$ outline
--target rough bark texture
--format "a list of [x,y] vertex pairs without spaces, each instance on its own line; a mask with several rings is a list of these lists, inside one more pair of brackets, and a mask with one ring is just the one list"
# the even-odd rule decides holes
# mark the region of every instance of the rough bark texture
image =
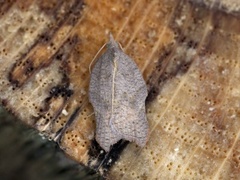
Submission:
[[[240,41],[240,4],[238,0],[195,0],[138,0],[104,1],[90,0],[80,1],[76,0],[64,1],[41,1],[22,0],[18,1],[4,1],[0,3],[0,98],[4,107],[14,114],[25,123],[33,127],[48,137],[58,142],[61,147],[70,157],[87,166],[94,168],[110,179],[237,179],[240,175]],[[144,148],[137,147],[134,143],[123,141],[118,142],[109,153],[104,153],[94,139],[95,123],[92,107],[89,102],[87,94],[90,76],[88,66],[99,49],[107,40],[109,30],[116,40],[120,42],[126,52],[139,66],[148,85],[147,116],[150,126],[150,131],[148,143]]]

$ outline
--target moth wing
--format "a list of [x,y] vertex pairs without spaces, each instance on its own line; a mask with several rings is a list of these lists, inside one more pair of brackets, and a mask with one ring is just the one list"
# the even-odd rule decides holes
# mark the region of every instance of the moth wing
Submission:
[[96,115],[96,127],[97,125],[96,132],[96,140],[103,149],[107,152],[110,150],[111,145],[115,144],[116,143],[121,139],[122,139],[122,136],[120,136],[112,131],[108,123],[110,122],[105,120],[111,116],[109,114],[106,118],[106,116],[103,116],[99,114],[100,115]]
[[148,130],[148,124],[146,116],[145,107],[145,100],[147,96],[147,88],[144,80],[137,66],[133,60],[128,56],[122,52],[119,52],[117,63],[115,82],[114,103],[114,111],[112,115],[111,121],[112,129],[125,139],[131,141],[135,141],[139,146],[144,146],[147,140]]
[[106,51],[97,61],[93,69],[92,70],[89,87],[89,99],[94,108],[94,112],[95,111],[101,112],[102,111],[101,107],[104,106],[108,107],[111,106],[112,95],[111,94],[112,78],[113,64],[109,62],[109,58],[113,58],[113,56]]
[[112,120],[112,130],[121,137],[122,135],[122,138],[127,140],[136,142],[139,146],[144,146],[146,143],[148,135],[148,124],[144,110],[142,111],[137,112],[133,109],[128,108],[128,110],[122,109],[119,114],[115,114],[115,118],[113,122]]
[[127,55],[120,51],[118,56],[117,57],[117,62],[115,86],[115,97],[117,98],[121,98],[122,94],[123,94],[127,93],[129,97],[136,100],[137,102],[141,102],[140,101],[145,103],[145,100],[148,94],[146,84],[138,67],[136,63]]
[[111,89],[112,85],[112,81],[113,75],[112,76],[113,67],[113,63],[111,63],[112,59],[114,58],[114,54],[108,49],[97,61],[92,71],[91,76],[89,88],[89,99],[94,109],[95,116],[96,120],[96,139],[99,144],[105,151],[109,151],[110,147],[121,139],[123,137],[116,134],[114,134],[110,128],[109,124],[111,113],[112,93]]

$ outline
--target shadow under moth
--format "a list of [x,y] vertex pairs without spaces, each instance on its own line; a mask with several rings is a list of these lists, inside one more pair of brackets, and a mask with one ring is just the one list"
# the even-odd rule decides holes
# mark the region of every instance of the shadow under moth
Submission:
[[89,90],[89,98],[94,110],[96,121],[96,140],[103,149],[108,152],[111,146],[116,143],[121,139],[124,139],[133,142],[133,141],[142,147],[146,144],[148,133],[148,124],[145,109],[145,101],[148,93],[146,85],[141,73],[136,64],[129,56],[125,54],[110,34],[110,41],[106,44],[107,48],[106,51],[99,57],[92,71],[91,76]]

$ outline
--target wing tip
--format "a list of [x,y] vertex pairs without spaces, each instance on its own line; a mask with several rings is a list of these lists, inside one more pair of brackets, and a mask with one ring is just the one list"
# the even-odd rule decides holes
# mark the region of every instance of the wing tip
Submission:
[[109,152],[112,146],[117,143],[121,138],[122,140],[122,138],[115,135],[111,133],[111,134],[108,135],[104,134],[105,135],[101,134],[96,134],[96,140],[102,149],[106,151],[104,152]]

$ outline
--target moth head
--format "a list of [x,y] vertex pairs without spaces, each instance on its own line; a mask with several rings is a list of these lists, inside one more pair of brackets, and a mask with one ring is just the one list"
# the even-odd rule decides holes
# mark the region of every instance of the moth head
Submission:
[[107,44],[107,48],[110,49],[119,50],[119,43],[118,42],[114,40],[113,36],[110,32],[109,37],[109,42]]

